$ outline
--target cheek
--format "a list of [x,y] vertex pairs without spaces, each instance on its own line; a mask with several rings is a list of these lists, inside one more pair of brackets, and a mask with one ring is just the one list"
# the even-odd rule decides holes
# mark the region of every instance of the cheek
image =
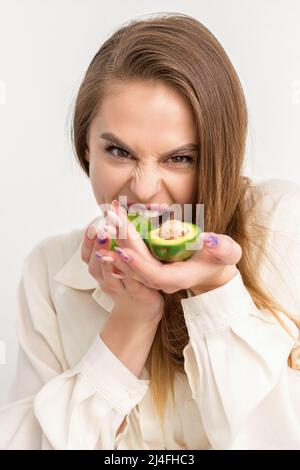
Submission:
[[191,203],[196,186],[195,176],[193,172],[188,172],[184,174],[179,171],[177,175],[174,171],[174,173],[166,175],[165,179],[165,183],[167,186],[169,192],[172,196],[172,199],[176,201],[181,204],[186,204]]
[[126,173],[113,168],[104,161],[97,160],[95,159],[91,159],[90,164],[90,180],[95,198],[98,204],[106,202],[110,202],[117,192],[118,193],[126,181]]

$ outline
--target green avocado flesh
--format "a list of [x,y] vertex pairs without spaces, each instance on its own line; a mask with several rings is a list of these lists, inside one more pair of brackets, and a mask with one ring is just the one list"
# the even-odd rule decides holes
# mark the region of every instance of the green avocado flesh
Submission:
[[[158,222],[158,217],[151,218],[129,213],[128,218],[133,224],[155,258],[165,262],[185,261],[195,253],[195,249],[189,249],[188,245],[196,242],[199,236],[202,231],[199,226],[188,222],[182,222],[178,220],[168,220],[160,226]],[[110,243],[109,250],[113,250],[115,246],[118,246],[116,240],[112,239]]]
[[[178,221],[174,221],[166,222],[162,227],[150,231],[149,236],[149,247],[153,255],[158,259],[169,262],[183,261],[191,257],[195,253],[195,249],[189,249],[188,245],[196,242],[202,230],[196,225],[191,223]],[[172,222],[176,223],[184,229],[185,233],[170,239],[166,238],[162,233],[165,225],[167,234],[170,232],[169,227]]]

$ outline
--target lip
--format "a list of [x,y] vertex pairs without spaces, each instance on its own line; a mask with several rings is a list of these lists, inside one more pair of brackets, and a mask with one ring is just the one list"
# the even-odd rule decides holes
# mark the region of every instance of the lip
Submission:
[[151,209],[156,210],[160,208],[159,204],[150,204],[136,203],[135,203],[128,204],[128,207],[132,207],[130,206],[134,205],[138,208],[147,209]]
[[143,208],[155,210],[167,209],[167,204],[161,204],[157,203],[147,204],[135,202],[130,202],[132,201],[128,202],[127,207],[129,207],[135,204],[138,209],[140,207]]
[[130,201],[128,201],[126,206],[126,203],[121,203],[121,205],[127,212],[131,206],[134,205],[134,209],[139,210],[144,210],[157,211],[161,213],[161,214],[165,212],[170,212],[170,208],[169,204],[165,203],[158,203],[146,204],[138,202]]

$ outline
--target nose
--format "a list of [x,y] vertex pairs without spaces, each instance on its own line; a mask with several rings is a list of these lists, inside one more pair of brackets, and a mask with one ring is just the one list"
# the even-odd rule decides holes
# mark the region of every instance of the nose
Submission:
[[130,188],[132,193],[136,194],[136,199],[142,203],[146,203],[153,198],[156,194],[160,192],[162,184],[160,175],[156,171],[148,170],[139,171],[134,174],[131,180]]

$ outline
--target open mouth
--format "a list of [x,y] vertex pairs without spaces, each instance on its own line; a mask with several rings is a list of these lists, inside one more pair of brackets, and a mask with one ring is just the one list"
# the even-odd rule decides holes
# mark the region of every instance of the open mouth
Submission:
[[151,208],[148,206],[141,204],[132,204],[128,206],[122,204],[122,207],[126,210],[128,214],[133,215],[141,216],[147,219],[151,218],[155,218],[157,217],[162,218],[163,214],[165,214],[169,212],[169,210],[165,207],[161,208],[160,209],[158,204],[153,204],[153,207]]

